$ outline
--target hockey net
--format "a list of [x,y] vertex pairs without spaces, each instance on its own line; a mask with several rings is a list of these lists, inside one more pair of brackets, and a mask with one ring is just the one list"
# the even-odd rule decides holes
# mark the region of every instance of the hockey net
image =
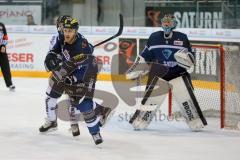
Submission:
[[[190,69],[190,74],[191,72],[194,88],[195,94],[203,113],[206,117],[215,117],[220,119],[220,128],[240,129],[240,70],[239,72],[240,58],[239,50],[238,46],[229,46],[215,45],[197,44],[193,44],[193,49],[196,54],[196,63],[194,68]],[[169,97],[169,114],[179,114],[179,110],[176,104],[172,99],[171,91]]]

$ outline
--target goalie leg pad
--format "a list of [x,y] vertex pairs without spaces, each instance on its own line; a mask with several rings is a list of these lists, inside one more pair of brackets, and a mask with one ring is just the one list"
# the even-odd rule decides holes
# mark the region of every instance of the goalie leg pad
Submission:
[[207,125],[207,122],[204,116],[203,115],[200,107],[193,92],[193,88],[191,86],[191,82],[190,84],[189,80],[186,75],[183,75],[183,76],[176,78],[170,81],[170,82],[173,86],[173,93],[174,97],[178,103],[180,108],[180,110],[187,123],[192,130],[198,130],[204,126]]
[[185,74],[183,77],[182,75],[183,80],[186,85],[188,92],[192,100],[194,105],[196,108],[196,110],[198,114],[204,125],[207,125],[207,122],[203,114],[198,102],[197,101],[196,97],[193,91],[192,85],[189,79]]
[[148,127],[159,108],[162,104],[170,88],[169,83],[161,78],[155,77],[147,88],[147,89],[145,92],[144,97],[142,101],[142,105],[140,107],[134,114],[130,120],[129,123],[136,129],[144,129]]
[[152,120],[156,114],[156,113],[159,108],[159,106],[157,105],[141,105],[139,110],[138,108],[130,120],[129,123],[132,124],[133,128],[137,130],[146,129],[150,124]]

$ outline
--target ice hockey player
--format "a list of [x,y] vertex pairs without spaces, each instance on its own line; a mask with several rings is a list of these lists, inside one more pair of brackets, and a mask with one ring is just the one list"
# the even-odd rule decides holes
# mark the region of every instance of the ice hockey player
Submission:
[[[146,62],[150,67],[150,71],[148,75],[148,80],[147,85],[141,105],[139,109],[135,112],[133,116],[129,122],[132,124],[135,129],[143,129],[147,128],[150,123],[155,115],[157,110],[162,104],[166,95],[169,91],[171,89],[180,109],[182,116],[185,118],[188,125],[192,130],[199,130],[204,127],[207,123],[203,115],[195,96],[193,92],[193,88],[190,75],[187,71],[189,68],[194,66],[195,59],[195,55],[192,51],[190,43],[187,36],[181,32],[173,31],[177,27],[177,22],[174,16],[170,14],[166,14],[161,20],[163,31],[158,31],[151,34],[144,49],[141,54],[137,57],[134,64],[129,69],[126,74],[127,79],[135,79],[147,73],[147,70],[139,70],[136,68],[144,68],[142,67],[136,67],[142,64],[146,65]],[[158,94],[156,97],[156,88],[153,88],[158,84],[159,88]]]
[[[77,20],[73,18],[68,18],[64,21],[63,28],[64,38],[62,39],[54,45],[52,50],[45,62],[48,69],[53,72],[52,80],[58,83],[61,88],[64,88],[64,92],[69,95],[72,106],[77,108],[82,114],[86,123],[90,133],[94,140],[95,144],[99,144],[103,142],[102,138],[100,134],[101,119],[103,116],[101,107],[94,102],[93,101],[93,96],[95,88],[95,84],[98,70],[96,59],[92,56],[93,48],[83,36],[77,32],[79,25]],[[60,53],[64,56],[59,61],[56,54]],[[99,114],[96,109],[100,107],[101,112],[100,110]],[[55,88],[56,90],[59,88]]]
[[[45,104],[47,117],[46,116],[46,121],[39,129],[40,132],[44,132],[56,130],[57,126],[57,101],[62,95],[64,91],[63,88],[59,87],[58,84],[53,82],[50,77],[49,82],[50,83],[48,86],[46,92]],[[49,50],[48,55],[45,57],[48,58],[52,56],[52,52],[51,52],[55,44],[60,42],[60,38],[61,40],[63,37],[63,24],[66,19],[71,17],[67,15],[63,15],[58,17],[56,25],[58,34],[57,32],[55,35],[53,35],[50,41]],[[73,136],[78,136],[80,133],[78,125],[74,120],[72,121],[71,122],[71,128]],[[62,59],[62,54],[58,53],[60,54],[56,54],[56,55],[58,58],[59,63]],[[50,71],[50,68],[48,68],[46,63],[44,64],[47,71]],[[54,88],[58,88],[57,90]]]

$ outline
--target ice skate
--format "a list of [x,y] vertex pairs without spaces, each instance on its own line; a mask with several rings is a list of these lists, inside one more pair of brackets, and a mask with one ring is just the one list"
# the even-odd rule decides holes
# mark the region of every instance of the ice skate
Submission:
[[92,136],[95,143],[97,145],[101,144],[103,141],[102,137],[101,137],[100,133],[95,133],[97,134],[93,134]]
[[53,131],[57,129],[57,122],[55,121],[50,121],[46,119],[45,123],[39,128],[39,131],[42,132],[48,132]]
[[10,91],[15,91],[15,88],[17,88],[13,85],[12,85],[8,87]]
[[81,135],[80,134],[79,126],[78,123],[74,123],[76,124],[71,124],[71,128],[72,134],[74,137],[77,136]]

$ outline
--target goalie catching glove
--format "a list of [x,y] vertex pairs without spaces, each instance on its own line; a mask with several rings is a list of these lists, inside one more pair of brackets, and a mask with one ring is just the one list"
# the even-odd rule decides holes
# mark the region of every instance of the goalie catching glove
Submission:
[[130,79],[133,80],[138,78],[138,77],[146,75],[149,71],[149,69],[148,64],[147,64],[142,56],[138,55],[136,58],[135,62],[134,63],[128,70],[126,73],[126,79]]
[[191,68],[194,64],[195,62],[194,57],[188,50],[184,48],[185,49],[182,49],[178,51],[174,54],[174,58],[176,59],[178,65],[181,67],[185,68],[187,70]]

